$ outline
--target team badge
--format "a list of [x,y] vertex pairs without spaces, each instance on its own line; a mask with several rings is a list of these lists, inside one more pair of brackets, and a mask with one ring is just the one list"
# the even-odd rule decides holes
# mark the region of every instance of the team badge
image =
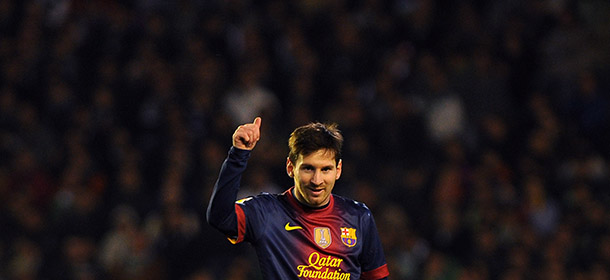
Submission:
[[314,228],[314,239],[317,245],[324,249],[330,246],[332,242],[331,238],[330,229],[326,227],[318,227]]
[[341,233],[341,240],[346,246],[351,247],[355,246],[357,241],[356,233],[356,229],[352,228],[346,228],[342,227],[341,229],[340,227]]

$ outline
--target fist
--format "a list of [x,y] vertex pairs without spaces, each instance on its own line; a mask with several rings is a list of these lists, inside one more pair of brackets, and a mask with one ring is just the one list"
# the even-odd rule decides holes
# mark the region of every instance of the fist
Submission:
[[252,123],[244,124],[239,126],[235,131],[232,138],[233,146],[240,149],[245,150],[252,150],[260,138],[260,128],[262,120],[260,117],[256,117]]

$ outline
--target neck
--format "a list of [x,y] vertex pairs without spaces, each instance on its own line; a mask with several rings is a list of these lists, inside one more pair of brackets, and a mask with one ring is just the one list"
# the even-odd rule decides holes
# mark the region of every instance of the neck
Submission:
[[330,198],[328,202],[323,205],[319,206],[313,206],[305,202],[303,198],[302,197],[300,198],[296,193],[296,188],[292,190],[292,195],[298,203],[302,206],[307,209],[322,209],[326,207],[330,204]]

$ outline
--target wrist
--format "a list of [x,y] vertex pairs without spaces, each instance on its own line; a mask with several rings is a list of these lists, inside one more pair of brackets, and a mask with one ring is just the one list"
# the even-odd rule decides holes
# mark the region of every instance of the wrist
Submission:
[[241,148],[234,146],[232,146],[229,152],[229,155],[235,158],[241,159],[245,159],[249,158],[250,154],[251,154],[251,150]]

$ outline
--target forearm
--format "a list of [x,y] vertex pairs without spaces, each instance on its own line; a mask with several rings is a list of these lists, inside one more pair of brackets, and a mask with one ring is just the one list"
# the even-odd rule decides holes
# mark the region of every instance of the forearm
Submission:
[[207,210],[207,222],[228,236],[237,236],[237,217],[235,211],[235,202],[240,185],[241,175],[245,170],[250,153],[248,150],[242,150],[232,147],[221,168],[219,176],[215,184],[213,192]]

